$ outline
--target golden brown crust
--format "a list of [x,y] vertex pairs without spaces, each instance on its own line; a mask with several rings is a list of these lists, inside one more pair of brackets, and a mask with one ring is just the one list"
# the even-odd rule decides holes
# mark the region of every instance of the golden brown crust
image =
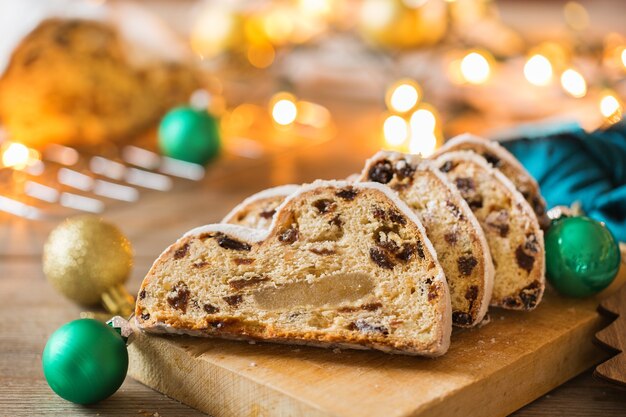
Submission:
[[[434,356],[444,353],[449,343],[451,315],[447,288],[444,277],[433,250],[415,216],[384,187],[376,184],[350,185],[344,182],[305,187],[297,196],[290,197],[278,210],[271,232],[263,239],[243,239],[250,229],[227,225],[213,225],[182,238],[164,252],[155,263],[144,280],[137,299],[136,318],[139,326],[147,331],[188,333],[198,335],[275,341],[291,340],[298,343],[346,344],[382,350]],[[358,197],[345,198],[348,190],[357,192]],[[240,258],[253,259],[253,262],[236,262]]]

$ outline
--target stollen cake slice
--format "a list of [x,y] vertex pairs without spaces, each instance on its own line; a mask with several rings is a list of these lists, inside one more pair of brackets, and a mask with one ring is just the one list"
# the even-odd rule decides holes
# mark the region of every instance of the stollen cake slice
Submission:
[[350,184],[344,181],[320,181],[300,188],[279,206],[269,229],[265,231],[227,224],[208,225],[192,230],[164,251],[155,262],[142,283],[136,303],[136,320],[139,327],[149,332],[160,332],[302,344],[376,349],[387,352],[431,356],[444,354],[449,346],[451,327],[450,299],[443,270],[418,218],[388,187],[375,183]]
[[[298,190],[301,185],[292,184],[288,184],[265,189],[248,197],[236,206],[222,219],[221,223],[234,224],[259,229],[267,229],[271,224],[272,219],[277,207],[291,194]],[[362,174],[353,173],[346,177],[344,181],[351,182],[357,182]]]
[[431,157],[435,158],[447,152],[463,150],[474,151],[486,159],[489,164],[498,169],[511,181],[532,207],[542,228],[547,229],[550,224],[550,220],[547,215],[546,208],[546,203],[541,195],[539,186],[537,182],[510,152],[495,141],[493,141],[469,134],[463,134],[449,140]]
[[278,206],[284,201],[286,197],[297,191],[301,185],[289,184],[267,189],[252,195],[236,206],[223,218],[222,223],[234,224],[259,229],[269,229],[274,215]]
[[524,310],[533,310],[541,300],[545,286],[545,255],[543,233],[532,208],[507,177],[493,167],[482,157],[471,151],[446,152],[434,160],[437,165],[456,186],[476,216],[485,233],[495,268],[495,279],[491,304],[509,309]]
[[494,275],[494,269],[488,245],[482,229],[472,211],[454,185],[447,180],[432,161],[424,160],[417,156],[393,152],[380,151],[367,161],[360,177],[360,181],[372,181],[386,184],[397,192],[399,196],[415,213],[422,223],[437,253],[438,259],[444,270],[451,295],[453,325],[469,327],[480,323],[487,311],[492,294]]

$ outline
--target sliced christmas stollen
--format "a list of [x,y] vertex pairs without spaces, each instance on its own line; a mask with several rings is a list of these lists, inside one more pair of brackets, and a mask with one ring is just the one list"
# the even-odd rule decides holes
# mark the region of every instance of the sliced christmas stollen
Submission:
[[485,233],[495,268],[495,279],[491,304],[509,309],[526,310],[533,310],[541,300],[545,285],[545,256],[543,236],[534,211],[510,180],[478,154],[468,151],[446,152],[434,160],[438,167],[456,186],[477,218]]
[[257,229],[269,229],[274,215],[279,205],[284,201],[286,197],[297,191],[302,186],[293,184],[288,184],[267,189],[252,195],[236,206],[222,219],[222,223],[234,224]]
[[140,328],[150,332],[178,333],[238,339],[251,339],[290,343],[377,349],[386,352],[431,356],[442,355],[448,349],[451,330],[450,298],[444,274],[433,248],[416,216],[388,187],[374,183],[351,184],[346,182],[327,181],[303,186],[278,208],[270,229],[266,231],[227,224],[209,225],[191,231],[168,248],[156,261],[142,283],[136,306],[136,319]]
[[494,274],[494,269],[488,245],[481,227],[472,211],[455,187],[438,169],[434,162],[410,155],[399,153],[381,151],[367,161],[359,179],[363,181],[373,181],[386,184],[397,192],[399,196],[415,213],[422,223],[437,253],[438,259],[444,270],[450,288],[453,324],[466,327],[475,325],[482,320],[487,311],[492,294]]
[[541,195],[538,183],[510,152],[496,142],[469,134],[463,134],[449,140],[432,156],[433,159],[447,152],[465,150],[474,151],[486,159],[494,168],[498,168],[515,186],[528,202],[533,209],[542,228],[547,229],[550,224],[550,220],[547,215],[545,201]]

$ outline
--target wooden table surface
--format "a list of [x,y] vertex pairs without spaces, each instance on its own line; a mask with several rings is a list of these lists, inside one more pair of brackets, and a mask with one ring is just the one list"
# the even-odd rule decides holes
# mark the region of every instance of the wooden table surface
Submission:
[[[41,354],[47,339],[54,330],[63,324],[78,317],[86,308],[75,305],[55,292],[46,281],[41,269],[41,253],[44,240],[56,222],[30,222],[0,213],[0,416],[68,415],[171,416],[189,416],[204,415],[128,378],[119,391],[106,401],[87,407],[71,404],[56,396],[47,385],[41,369]],[[363,159],[375,151],[379,143],[374,128],[378,112],[353,111],[343,115],[337,114],[339,131],[336,138],[324,143],[315,143],[305,139],[296,139],[293,146],[257,159],[226,157],[211,166],[205,179],[201,183],[178,182],[171,193],[144,193],[138,203],[112,205],[103,216],[121,227],[131,240],[137,260],[127,287],[134,294],[155,257],[186,230],[198,225],[217,221],[236,203],[249,194],[267,187],[284,183],[310,181],[317,178],[341,178],[360,169]],[[622,416],[626,414],[626,391],[594,379],[588,371],[516,412],[516,416]]]

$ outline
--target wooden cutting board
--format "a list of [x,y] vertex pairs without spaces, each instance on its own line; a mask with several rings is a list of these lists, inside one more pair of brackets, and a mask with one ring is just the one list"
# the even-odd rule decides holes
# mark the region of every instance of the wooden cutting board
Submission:
[[609,322],[597,312],[598,298],[576,300],[562,297],[548,289],[543,303],[532,313],[514,312],[494,309],[490,312],[491,322],[477,329],[454,329],[450,351],[439,359],[427,359],[365,351],[337,350],[259,343],[254,345],[242,342],[174,336],[155,336],[139,333],[130,347],[130,375],[151,388],[216,417],[315,416],[358,417],[378,416],[391,417],[430,416],[503,416],[512,412],[608,357],[607,353],[593,344],[593,335]]

